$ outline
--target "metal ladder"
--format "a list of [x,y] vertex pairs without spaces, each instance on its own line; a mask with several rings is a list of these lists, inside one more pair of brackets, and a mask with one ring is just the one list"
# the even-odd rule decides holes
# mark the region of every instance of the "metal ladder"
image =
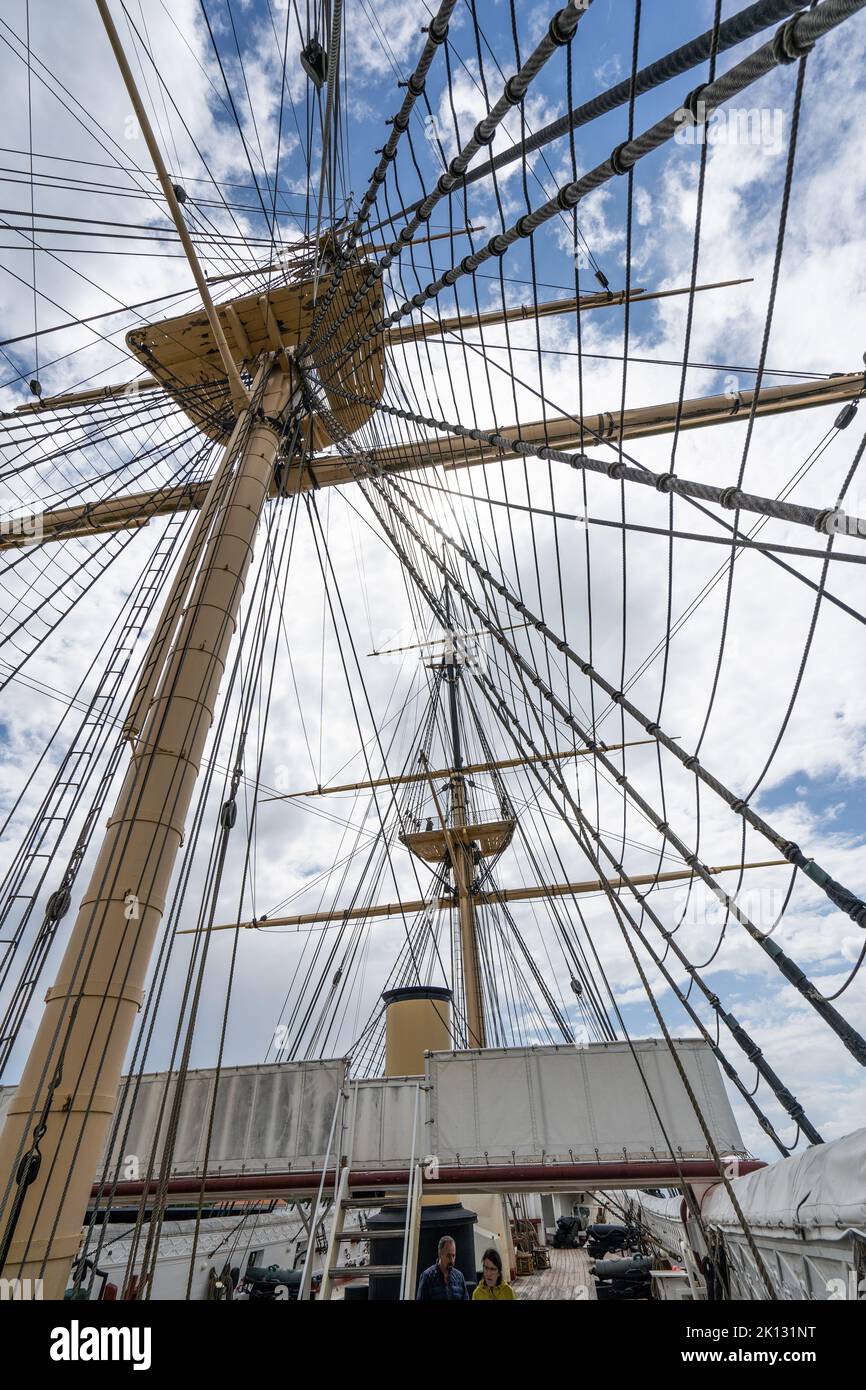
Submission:
[[[423,1168],[415,1153],[422,1082],[418,1082],[415,1093],[412,1135],[412,1151],[409,1182],[389,1192],[387,1196],[374,1198],[352,1191],[350,1181],[352,1149],[357,1101],[357,1082],[353,1087],[353,1097],[347,1144],[335,1191],[333,1217],[319,1296],[320,1300],[332,1300],[335,1278],[346,1274],[354,1279],[400,1276],[400,1300],[414,1300],[414,1271],[417,1264],[423,1191]],[[400,1265],[381,1265],[341,1266],[337,1263],[341,1246],[375,1239],[402,1239],[403,1257]],[[369,1229],[346,1228],[345,1221],[348,1211],[370,1208],[406,1207],[405,1221],[399,1225],[376,1227],[372,1233]]]

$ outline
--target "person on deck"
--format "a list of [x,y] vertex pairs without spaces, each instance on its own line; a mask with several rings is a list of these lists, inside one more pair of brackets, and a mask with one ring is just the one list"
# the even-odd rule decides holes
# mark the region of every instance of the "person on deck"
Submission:
[[492,1300],[514,1301],[516,1297],[513,1288],[503,1277],[502,1262],[499,1252],[493,1247],[484,1252],[482,1259],[482,1278],[472,1293],[472,1301]]
[[456,1244],[451,1236],[443,1236],[438,1243],[438,1262],[421,1273],[416,1294],[416,1301],[449,1300],[468,1301],[470,1297],[463,1274],[455,1267],[456,1253]]

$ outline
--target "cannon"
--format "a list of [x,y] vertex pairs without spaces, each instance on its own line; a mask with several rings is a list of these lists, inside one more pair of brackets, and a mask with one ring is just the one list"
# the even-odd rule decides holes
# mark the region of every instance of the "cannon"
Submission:
[[651,1283],[650,1270],[653,1260],[647,1256],[636,1255],[628,1259],[619,1259],[600,1261],[590,1270],[596,1281],[596,1298],[601,1301],[649,1299],[651,1295]]
[[282,1268],[276,1265],[266,1267],[250,1266],[244,1273],[243,1282],[249,1293],[250,1300],[274,1301],[279,1300],[297,1300],[302,1276],[301,1271]]
[[610,1251],[634,1250],[640,1247],[640,1235],[638,1229],[632,1225],[618,1225],[597,1223],[588,1227],[587,1253],[594,1259],[603,1259]]

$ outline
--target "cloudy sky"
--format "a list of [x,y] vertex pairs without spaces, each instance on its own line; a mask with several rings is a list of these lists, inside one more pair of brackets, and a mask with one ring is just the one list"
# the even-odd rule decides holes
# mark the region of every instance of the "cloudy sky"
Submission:
[[[649,489],[581,475],[559,463],[514,459],[482,469],[426,472],[403,488],[492,572],[647,713],[725,783],[851,890],[866,893],[861,799],[866,771],[863,622],[832,602],[815,591],[756,551],[739,553],[729,587],[730,549],[704,542],[605,528],[598,519],[670,528],[669,500]],[[256,691],[244,757],[241,810],[211,919],[217,923],[430,893],[430,881],[398,844],[385,856],[378,826],[394,826],[389,796],[352,795],[254,804],[258,759],[261,797],[398,771],[412,751],[430,696],[431,671],[411,645],[441,632],[394,556],[360,487],[323,490],[314,508],[271,505],[246,593],[249,622],[208,764],[199,837],[190,831],[177,876],[189,875],[171,924],[197,925],[226,770],[235,761],[242,692]],[[0,0],[0,72],[7,108],[0,272],[0,410],[31,399],[27,383],[37,374],[45,395],[135,376],[123,336],[130,327],[194,305],[189,272],[158,200],[150,163],[94,5],[31,2],[29,92],[25,0]],[[209,275],[268,261],[276,169],[278,233],[287,245],[315,228],[318,131],[294,13],[278,0],[213,0],[197,3],[111,5],[172,173],[188,192],[187,214]],[[863,368],[865,171],[860,153],[866,20],[861,14],[821,41],[807,63],[786,233],[766,355],[767,385]],[[2,842],[9,865],[77,727],[74,712],[42,754],[79,683],[86,705],[117,632],[110,629],[166,531],[159,521],[136,534],[33,551],[4,578],[2,765],[4,816],[18,803]],[[790,65],[755,84],[707,153],[697,282],[749,281],[696,295],[687,398],[753,386],[767,320],[798,68]],[[222,933],[212,939],[192,1051],[193,1066],[214,1064],[231,976],[224,1062],[273,1060],[275,1034],[326,1055],[341,1055],[363,1029],[406,941],[400,920],[351,931]],[[581,372],[573,314],[514,325],[439,343],[390,355],[386,402],[478,427],[620,408],[626,315],[611,307],[581,315]],[[757,945],[700,890],[673,885],[649,899],[685,953],[756,1040],[827,1140],[866,1124],[863,1070]],[[513,16],[524,58],[553,16],[538,3],[480,0],[476,20],[461,1],[407,136],[371,221],[383,220],[430,189],[514,69]],[[746,490],[831,508],[863,436],[863,413],[838,432],[832,406],[756,423],[747,448],[744,423],[682,434],[630,442],[626,453],[651,469],[729,487],[742,471]],[[3,506],[153,487],[193,464],[200,440],[178,411],[134,418],[132,434],[93,445],[67,417],[5,441]],[[440,299],[443,314],[558,298],[597,287],[596,268],[619,290],[627,278],[628,180],[619,179],[579,206],[577,248],[570,218],[557,218],[498,264]],[[426,5],[347,0],[336,214],[358,206],[423,42]],[[405,254],[385,289],[397,303],[467,254],[467,216],[479,244],[572,179],[568,139],[505,169],[434,212],[429,230],[457,233]],[[687,287],[694,248],[700,146],[677,140],[639,163],[631,190],[631,288]],[[631,1037],[656,1035],[658,1027],[607,899],[593,894],[575,905],[515,907],[515,922],[553,997],[584,1036],[557,928],[567,921],[603,971]],[[739,864],[744,851],[741,820],[669,756],[642,745],[626,752],[628,778],[707,865]],[[773,937],[828,997],[844,986],[864,946],[863,932],[799,875]],[[499,886],[597,876],[570,830],[529,773],[506,777],[522,831],[495,870]],[[633,306],[628,319],[627,408],[678,399],[688,297]],[[635,8],[624,0],[595,0],[572,45],[571,82],[575,105],[629,76]],[[615,785],[580,760],[564,775],[628,872],[651,873],[660,865],[661,837]],[[643,737],[574,666],[520,629],[511,638],[585,726],[609,743]],[[642,4],[637,63],[642,67],[712,24],[714,4]],[[566,55],[558,52],[494,140],[496,155],[567,107]],[[146,1069],[169,1066],[192,937],[172,946]],[[772,927],[787,900],[789,869],[750,870],[740,900],[758,927]],[[575,133],[577,173],[591,169],[629,134],[626,106]],[[646,130],[707,77],[705,65],[638,99],[633,128]],[[863,593],[856,564],[830,562],[827,592],[859,612]],[[645,954],[650,982],[674,1034],[693,1035],[695,1028]],[[823,539],[800,525],[768,522],[760,539],[820,550]],[[678,498],[673,527],[715,537],[722,528]],[[853,1026],[866,1031],[862,973],[836,1003]],[[364,445],[420,436],[383,415],[360,438]],[[507,681],[508,656],[485,640],[479,668],[497,684]],[[551,746],[569,747],[569,729],[534,695]],[[734,1101],[747,1146],[772,1154],[750,1111]],[[756,1095],[786,1140],[794,1128],[762,1084]],[[534,1008],[518,1008],[520,1036],[547,1041]],[[9,343],[38,329],[117,310],[89,325]],[[486,737],[501,758],[515,749],[486,709]],[[746,860],[778,859],[770,843],[748,831]],[[855,474],[845,509],[866,517],[866,489]],[[41,890],[46,897],[74,842],[75,821]],[[16,1076],[39,1011],[33,1006],[8,1073]],[[819,584],[822,559],[787,557],[798,573]],[[725,1049],[750,1088],[754,1071],[723,1031]],[[521,619],[501,598],[494,610],[504,625]],[[439,951],[449,967],[449,923],[440,923]],[[692,990],[691,1001],[715,1037],[711,1012]],[[719,58],[723,72],[759,40]],[[489,782],[478,782],[479,807],[492,808]],[[833,550],[856,553],[858,540],[840,537]],[[483,591],[455,561],[456,582]],[[46,986],[64,941],[62,931],[45,973]],[[133,668],[111,709],[122,712]],[[437,724],[434,766],[446,756]],[[314,1025],[330,991],[326,1028]],[[53,622],[93,580],[54,632]],[[689,977],[669,958],[678,986]],[[679,865],[668,845],[662,869]]]

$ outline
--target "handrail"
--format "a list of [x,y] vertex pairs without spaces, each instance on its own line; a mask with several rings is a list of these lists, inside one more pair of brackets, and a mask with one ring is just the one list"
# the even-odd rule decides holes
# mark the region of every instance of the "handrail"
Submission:
[[[298,1301],[306,1301],[309,1297],[312,1275],[312,1262],[315,1245],[315,1234],[324,1214],[322,1210],[322,1201],[329,1160],[335,1136],[337,1117],[346,1099],[345,1089],[341,1086],[339,1090],[330,1129],[327,1147],[323,1161],[322,1174],[311,1219],[306,1256],[304,1263],[301,1282],[298,1292]],[[334,1185],[336,1194],[338,1183],[337,1171],[335,1166]]]
[[419,1081],[416,1085],[413,1113],[409,1183],[407,1193],[406,1215],[404,1229],[403,1268],[401,1273],[400,1300],[405,1300],[408,1272],[410,1220],[413,1208],[413,1203],[415,1180],[415,1164],[417,1124],[421,1085]]

